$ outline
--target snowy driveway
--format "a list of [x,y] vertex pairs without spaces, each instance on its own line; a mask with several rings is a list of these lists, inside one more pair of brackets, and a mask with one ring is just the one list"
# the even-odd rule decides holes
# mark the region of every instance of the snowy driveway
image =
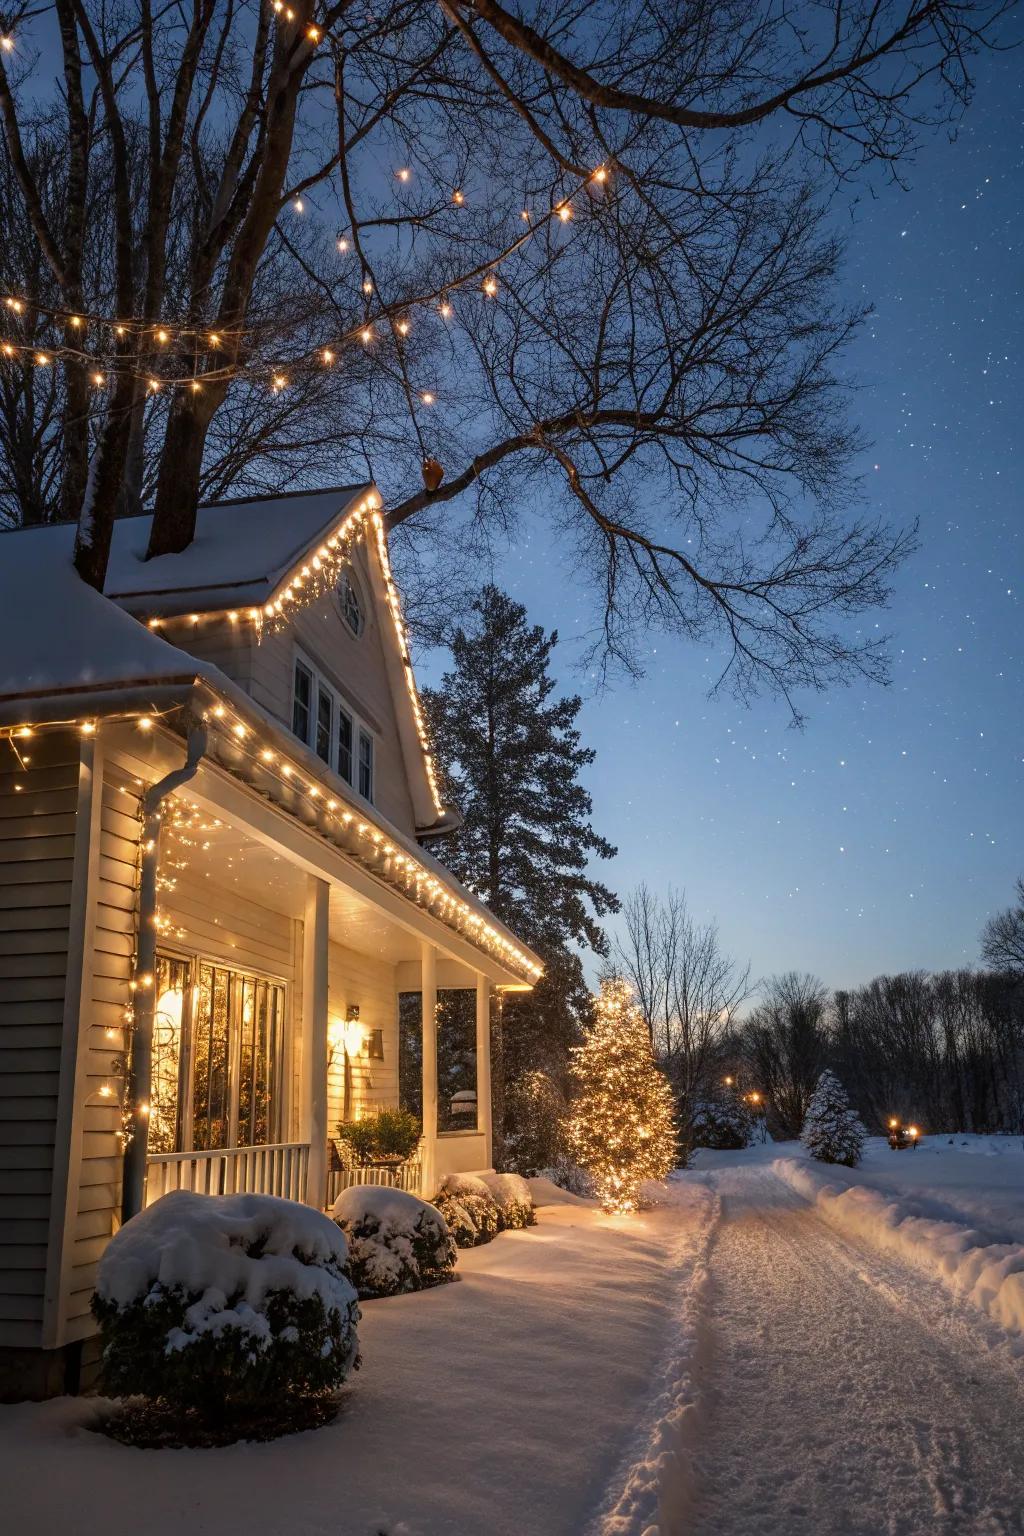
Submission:
[[957,1302],[938,1280],[837,1231],[765,1165],[718,1169],[708,1176],[721,1197],[721,1217],[710,1260],[708,1372],[702,1404],[695,1519],[677,1532],[664,1525],[663,1536],[796,1536],[1017,1536],[1024,1531],[1024,1398],[1021,1365],[1009,1340],[968,1302]]
[[[460,1256],[461,1284],[367,1305],[361,1332],[365,1360],[334,1426],[271,1443],[202,1451],[134,1451],[89,1431],[97,1406],[82,1398],[0,1409],[0,1526],[20,1536],[106,1536],[119,1517],[140,1521],[147,1536],[603,1536],[1024,1536],[1024,1338],[1005,1334],[982,1308],[953,1294],[947,1276],[907,1259],[940,1229],[914,1227],[914,1243],[895,1253],[865,1230],[849,1233],[769,1167],[770,1148],[741,1154],[700,1154],[696,1169],[675,1179],[661,1208],[639,1217],[611,1218],[565,1195],[540,1210],[540,1225]],[[922,1169],[898,1161],[878,1165],[889,1179]]]

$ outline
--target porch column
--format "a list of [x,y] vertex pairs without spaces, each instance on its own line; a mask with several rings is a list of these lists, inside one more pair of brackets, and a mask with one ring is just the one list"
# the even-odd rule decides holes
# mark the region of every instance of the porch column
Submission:
[[431,943],[422,940],[421,948],[422,1086],[423,1158],[422,1176],[424,1197],[428,1198],[435,1192],[436,1174],[436,1146],[438,1119],[437,1086],[437,1021],[436,950]]
[[329,886],[326,881],[311,875],[307,878],[303,931],[302,999],[301,1139],[309,1142],[309,1158],[305,1202],[319,1209],[323,1207],[326,1193],[328,1118],[327,1067]]
[[476,1067],[477,1089],[477,1124],[485,1139],[485,1164],[489,1169],[493,1163],[490,1049],[490,1018],[491,996],[489,979],[482,973],[477,973],[476,986]]

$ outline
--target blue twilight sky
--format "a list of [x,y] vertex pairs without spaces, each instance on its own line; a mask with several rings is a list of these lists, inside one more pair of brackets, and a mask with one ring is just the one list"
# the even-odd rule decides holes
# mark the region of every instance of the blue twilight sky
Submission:
[[[702,648],[651,634],[645,677],[595,695],[592,681],[576,669],[592,613],[539,517],[495,571],[496,580],[527,606],[531,619],[560,630],[556,672],[566,689],[585,693],[581,732],[598,757],[588,776],[596,828],[620,848],[599,874],[622,895],[643,878],[656,888],[684,886],[694,915],[718,920],[724,943],[759,975],[792,968],[816,972],[830,987],[856,984],[884,971],[975,963],[978,933],[987,915],[1010,902],[1014,878],[1024,870],[1024,503],[1020,484],[1024,359],[1020,284],[1024,221],[1024,79],[1017,54],[980,61],[976,101],[953,144],[943,137],[925,145],[909,172],[909,190],[876,186],[846,219],[849,244],[843,300],[869,300],[877,313],[850,353],[849,366],[860,387],[852,412],[873,444],[864,461],[869,503],[895,520],[921,519],[921,550],[904,568],[882,627],[894,633],[893,682],[888,689],[863,686],[803,700],[808,720],[802,734],[788,728],[785,704],[765,700],[748,709],[706,695],[716,669]],[[437,657],[419,669],[433,681]]]

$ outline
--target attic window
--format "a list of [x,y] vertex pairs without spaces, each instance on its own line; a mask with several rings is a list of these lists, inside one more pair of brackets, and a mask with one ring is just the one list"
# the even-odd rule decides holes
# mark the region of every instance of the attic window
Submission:
[[349,568],[342,572],[338,582],[337,591],[339,605],[342,617],[354,635],[359,636],[362,632],[365,622],[363,606],[357,585],[351,569]]

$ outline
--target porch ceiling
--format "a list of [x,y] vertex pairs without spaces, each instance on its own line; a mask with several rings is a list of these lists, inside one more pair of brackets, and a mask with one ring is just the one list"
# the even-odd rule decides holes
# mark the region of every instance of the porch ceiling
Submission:
[[[193,849],[189,863],[209,886],[214,904],[218,886],[288,917],[302,918],[306,891],[306,873],[290,859],[221,818],[210,818],[202,830],[201,845]],[[391,964],[419,959],[420,947],[416,936],[393,921],[388,915],[347,887],[331,884],[329,902],[330,941]],[[187,793],[175,798],[187,802]]]

